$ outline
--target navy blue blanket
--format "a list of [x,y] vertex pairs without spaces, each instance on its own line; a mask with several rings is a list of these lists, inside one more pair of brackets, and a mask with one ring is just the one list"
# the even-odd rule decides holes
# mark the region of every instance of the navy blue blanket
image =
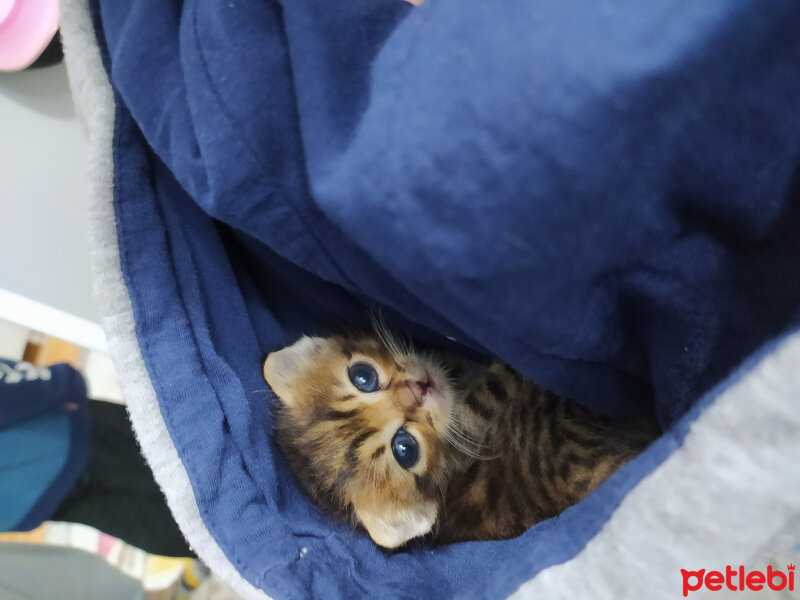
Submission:
[[68,364],[57,364],[50,367],[38,367],[26,362],[0,358],[0,483],[0,531],[24,531],[32,529],[51,518],[86,468],[90,444],[90,425],[86,385],[80,373]]
[[[127,3],[104,1],[96,7],[98,34],[116,96],[115,197],[121,260],[136,319],[138,341],[174,443],[189,474],[206,526],[244,577],[277,597],[340,596],[366,591],[413,597],[506,594],[544,567],[571,558],[597,530],[629,488],[659,462],[680,439],[701,395],[765,342],[800,320],[800,23],[800,4],[792,0],[606,2],[429,0],[416,9],[399,0],[170,2],[141,0]],[[585,502],[511,542],[462,544],[433,552],[422,548],[387,557],[364,536],[327,520],[299,493],[270,440],[269,392],[260,377],[260,359],[303,334],[366,321],[365,307],[383,306],[391,323],[425,340],[503,360],[549,388],[609,414],[655,413],[670,434]]]

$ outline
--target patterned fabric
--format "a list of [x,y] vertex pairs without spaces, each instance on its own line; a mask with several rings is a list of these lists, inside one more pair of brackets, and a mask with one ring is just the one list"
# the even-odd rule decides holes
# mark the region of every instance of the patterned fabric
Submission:
[[32,529],[49,517],[73,485],[85,467],[89,444],[89,432],[86,390],[82,375],[69,365],[61,364],[50,367],[36,367],[28,363],[0,360],[0,531]]

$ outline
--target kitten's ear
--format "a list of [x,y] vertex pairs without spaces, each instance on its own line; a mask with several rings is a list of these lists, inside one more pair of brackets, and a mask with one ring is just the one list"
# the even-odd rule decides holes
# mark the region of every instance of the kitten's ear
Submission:
[[437,507],[435,503],[427,502],[418,509],[404,511],[394,515],[380,515],[368,510],[359,510],[358,507],[354,507],[357,516],[366,529],[372,539],[377,545],[389,549],[397,548],[412,539],[427,534],[432,528],[436,520],[437,512]]
[[291,403],[293,397],[292,388],[297,376],[320,356],[326,341],[322,338],[305,336],[293,344],[279,351],[273,352],[268,355],[263,367],[263,376],[277,396],[285,403]]

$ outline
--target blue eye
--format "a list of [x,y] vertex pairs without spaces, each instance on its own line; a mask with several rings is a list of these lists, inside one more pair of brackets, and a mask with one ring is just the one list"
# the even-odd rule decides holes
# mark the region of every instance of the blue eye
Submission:
[[348,368],[348,375],[350,380],[357,389],[363,392],[368,393],[374,392],[379,388],[378,375],[374,368],[365,363],[358,363]]
[[392,452],[399,465],[405,469],[409,469],[415,465],[418,459],[419,453],[417,441],[406,431],[400,428],[393,437],[391,445]]

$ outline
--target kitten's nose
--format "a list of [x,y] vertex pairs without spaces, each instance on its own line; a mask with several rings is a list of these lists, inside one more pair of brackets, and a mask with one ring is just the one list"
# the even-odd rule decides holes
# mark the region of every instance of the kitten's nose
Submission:
[[407,379],[405,382],[412,394],[418,406],[422,406],[424,403],[426,395],[432,386],[430,379],[426,378],[421,380],[413,379]]

